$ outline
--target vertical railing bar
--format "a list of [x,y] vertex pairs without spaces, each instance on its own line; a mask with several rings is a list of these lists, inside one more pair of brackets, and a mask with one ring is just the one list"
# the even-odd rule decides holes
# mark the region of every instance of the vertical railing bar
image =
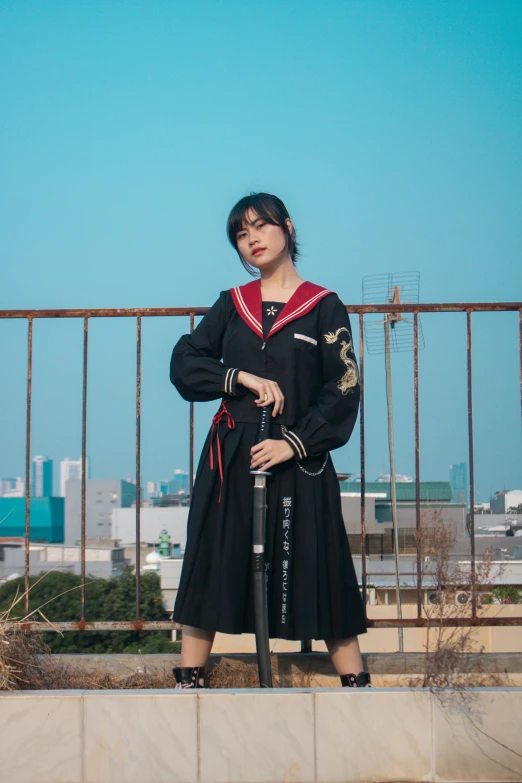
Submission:
[[[194,402],[189,402],[189,424],[190,428],[189,441],[189,486],[189,503],[192,504],[192,496],[194,480]],[[194,330],[194,313],[190,312],[190,333],[192,334]]]
[[361,521],[361,562],[362,598],[366,613],[366,595],[367,591],[366,578],[366,536],[365,513],[365,421],[364,398],[364,314],[359,311],[359,373],[360,395],[360,449],[361,485],[360,519]]
[[31,461],[30,457],[31,441],[31,423],[32,401],[32,350],[33,320],[29,316],[28,321],[27,352],[27,387],[26,410],[26,443],[25,466],[25,576],[24,580],[25,596],[25,613],[28,614],[29,608],[30,555],[30,475]]
[[81,469],[81,620],[85,621],[85,594],[86,560],[85,552],[86,544],[86,437],[87,401],[88,347],[89,321],[88,317],[84,317],[84,323],[83,346],[83,379],[82,402],[82,446]]
[[141,564],[140,559],[141,529],[141,334],[141,316],[137,316],[136,321],[136,456],[136,485],[136,551],[135,555],[136,563],[135,569],[136,579],[136,620],[140,619]]
[[522,308],[519,312],[519,340],[520,362],[520,397],[521,419],[521,427],[522,425]]
[[420,548],[421,544],[420,513],[420,449],[419,426],[419,401],[418,356],[418,312],[414,312],[414,352],[413,356],[414,372],[414,409],[415,465],[415,482],[416,488],[415,492],[416,504],[415,510],[416,516],[417,567],[417,616],[420,617],[422,609],[422,584],[421,561],[421,553]]
[[477,600],[475,578],[475,540],[474,517],[474,458],[473,435],[472,383],[472,310],[466,310],[467,322],[467,381],[468,403],[468,426],[469,448],[470,478],[470,543],[471,565],[472,610],[472,617],[476,617],[476,606]]

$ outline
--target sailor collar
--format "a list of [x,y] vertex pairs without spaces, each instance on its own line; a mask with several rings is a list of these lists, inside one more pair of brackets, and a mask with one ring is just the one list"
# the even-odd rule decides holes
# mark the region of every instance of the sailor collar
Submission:
[[[288,323],[310,312],[321,299],[333,292],[323,287],[305,280],[294,292],[288,302],[284,304],[267,335],[266,340]],[[259,278],[246,284],[231,289],[231,293],[236,310],[247,326],[263,340],[261,282]]]

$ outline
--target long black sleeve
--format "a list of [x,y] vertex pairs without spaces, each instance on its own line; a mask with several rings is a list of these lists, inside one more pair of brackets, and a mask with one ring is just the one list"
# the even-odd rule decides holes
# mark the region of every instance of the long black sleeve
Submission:
[[360,396],[359,373],[353,346],[349,316],[344,305],[337,295],[325,297],[321,305],[320,325],[321,329],[320,346],[323,377],[323,384],[316,401],[295,426],[287,430],[285,437],[292,447],[298,459],[338,448],[348,442],[357,418]]
[[222,291],[218,299],[211,307],[191,334],[185,334],[178,341],[173,350],[170,363],[170,380],[184,399],[190,401],[210,401],[228,395],[237,396],[244,387],[237,388],[238,368],[226,367],[221,360],[222,356],[222,343],[227,321],[226,304],[227,291]]

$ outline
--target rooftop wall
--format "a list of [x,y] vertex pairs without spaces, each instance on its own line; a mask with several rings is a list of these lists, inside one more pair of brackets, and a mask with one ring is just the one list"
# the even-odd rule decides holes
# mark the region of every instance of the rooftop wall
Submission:
[[169,690],[125,691],[30,691],[0,694],[0,752],[2,760],[2,779],[14,783],[219,783],[270,783],[274,782],[335,783],[342,781],[514,781],[522,778],[522,690],[518,688],[475,688],[462,695],[448,688],[432,694],[428,689],[392,688],[335,689],[203,690],[196,692]]

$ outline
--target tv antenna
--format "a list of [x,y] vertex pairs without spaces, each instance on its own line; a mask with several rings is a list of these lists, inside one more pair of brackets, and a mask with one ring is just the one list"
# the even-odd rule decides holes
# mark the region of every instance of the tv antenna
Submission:
[[[385,312],[383,321],[369,315],[364,331],[367,350],[369,354],[385,354],[388,430],[390,470],[390,490],[394,543],[394,555],[398,620],[402,618],[402,607],[400,594],[399,545],[396,496],[396,483],[394,442],[391,352],[400,352],[413,350],[414,344],[413,321],[401,312]],[[362,283],[363,304],[381,304],[386,305],[411,303],[416,305],[419,301],[419,282],[420,276],[418,272],[404,272],[365,276]],[[424,349],[424,339],[420,321],[418,317],[418,349]],[[399,642],[399,651],[403,653],[403,630],[400,626],[398,630]]]

